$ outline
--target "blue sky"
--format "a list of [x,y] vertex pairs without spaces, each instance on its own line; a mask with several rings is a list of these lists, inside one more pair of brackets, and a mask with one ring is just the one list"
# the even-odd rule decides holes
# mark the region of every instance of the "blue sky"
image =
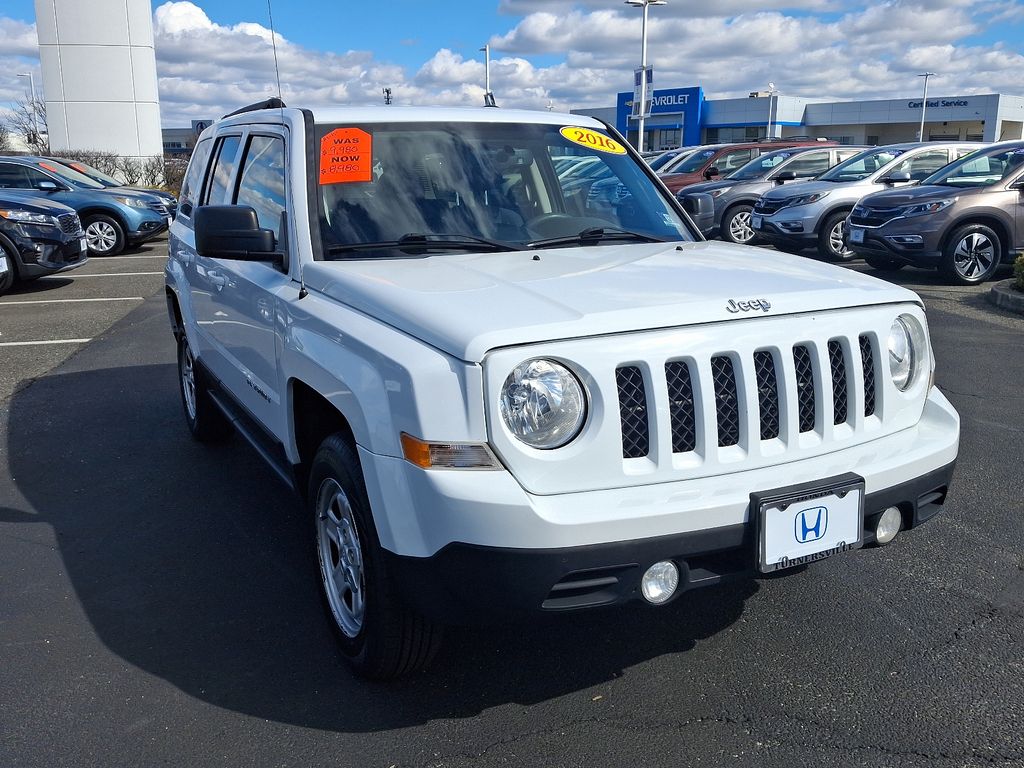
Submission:
[[[405,0],[361,3],[320,0],[273,0],[285,101],[306,105],[379,103],[382,86],[391,87],[399,104],[482,104],[484,74],[480,46],[492,44],[492,87],[500,106],[561,109],[613,105],[616,92],[631,89],[633,67],[639,62],[640,12],[618,0],[467,0],[439,3]],[[764,0],[671,0],[651,10],[649,55],[659,87],[702,85],[708,98],[744,96],[773,82],[782,94],[818,99],[904,98],[920,93],[919,71],[937,72],[929,91],[936,96],[993,93],[1023,95],[1024,4],[1019,0],[885,0],[868,4],[842,0],[787,0],[784,6]],[[270,95],[273,76],[265,0],[154,0],[154,26],[162,113],[165,125],[187,125],[190,118],[206,118]],[[34,5],[31,0],[5,0],[0,11],[0,109],[26,90],[14,73],[38,68],[33,29]]]

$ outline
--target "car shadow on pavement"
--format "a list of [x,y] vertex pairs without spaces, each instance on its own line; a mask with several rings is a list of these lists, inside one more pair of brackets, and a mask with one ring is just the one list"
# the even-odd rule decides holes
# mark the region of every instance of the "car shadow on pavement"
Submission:
[[[354,679],[341,658],[319,602],[311,525],[296,500],[238,438],[213,448],[192,442],[185,428],[172,364],[54,374],[17,393],[10,402],[8,435],[9,475],[27,508],[0,507],[0,522],[52,526],[72,586],[97,638],[126,662],[165,680],[198,700],[263,719],[341,732],[367,732],[411,726],[442,718],[465,718],[506,703],[532,704],[599,686],[658,656],[677,655],[681,677],[693,662],[686,651],[736,622],[757,586],[749,582],[689,593],[660,610],[641,606],[555,617],[512,626],[461,628],[450,630],[443,649],[428,672],[387,686]],[[55,602],[63,599],[62,575],[33,573]]]

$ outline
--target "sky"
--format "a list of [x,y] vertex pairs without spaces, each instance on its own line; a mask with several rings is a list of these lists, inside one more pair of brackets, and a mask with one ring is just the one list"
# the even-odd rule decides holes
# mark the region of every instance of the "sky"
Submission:
[[[483,44],[491,45],[491,86],[499,106],[561,110],[614,105],[616,92],[632,89],[632,70],[640,61],[641,11],[618,0],[394,0],[362,3],[319,0],[272,0],[283,96],[290,106],[381,104],[381,88],[390,86],[396,104],[482,105],[484,88]],[[774,84],[780,94],[826,100],[914,97],[921,92],[920,72],[935,72],[928,89],[933,96],[993,93],[1024,95],[1024,0],[891,0],[866,4],[837,0],[791,0],[783,4],[754,0],[670,0],[650,9],[648,60],[654,66],[656,87],[704,86],[706,98],[738,97]],[[163,127],[188,127],[190,119],[209,119],[276,93],[267,4],[264,0],[156,0],[152,3]],[[32,69],[41,88],[32,0],[5,0],[0,10],[0,110],[26,92],[28,81],[15,75]]]

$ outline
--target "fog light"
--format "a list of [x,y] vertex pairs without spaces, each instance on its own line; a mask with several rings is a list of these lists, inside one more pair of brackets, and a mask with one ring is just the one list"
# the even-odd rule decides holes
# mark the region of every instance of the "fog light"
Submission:
[[676,565],[670,561],[660,561],[651,566],[643,575],[641,584],[642,594],[647,601],[653,604],[662,604],[672,597],[679,584],[679,571]]
[[875,527],[875,534],[876,540],[879,545],[885,545],[892,541],[900,531],[902,526],[902,515],[897,507],[889,507],[880,515]]
[[918,245],[923,244],[923,236],[914,234],[907,235],[894,235],[886,236],[886,239],[894,243],[902,245]]

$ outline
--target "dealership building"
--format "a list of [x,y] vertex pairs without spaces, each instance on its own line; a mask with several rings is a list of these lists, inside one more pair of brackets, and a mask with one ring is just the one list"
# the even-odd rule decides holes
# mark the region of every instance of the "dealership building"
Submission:
[[[922,112],[921,96],[901,99],[829,102],[760,92],[745,98],[707,100],[701,87],[654,89],[649,114],[645,119],[645,149],[663,149],[701,144],[754,140],[770,134],[775,137],[802,136],[822,137],[850,144],[883,144],[917,140]],[[928,97],[925,112],[924,139],[934,141],[965,140],[989,142],[1024,138],[1024,97],[998,94]],[[613,124],[635,145],[637,141],[637,122],[633,114],[633,92],[621,92],[615,107],[571,110],[577,114],[593,115]]]

